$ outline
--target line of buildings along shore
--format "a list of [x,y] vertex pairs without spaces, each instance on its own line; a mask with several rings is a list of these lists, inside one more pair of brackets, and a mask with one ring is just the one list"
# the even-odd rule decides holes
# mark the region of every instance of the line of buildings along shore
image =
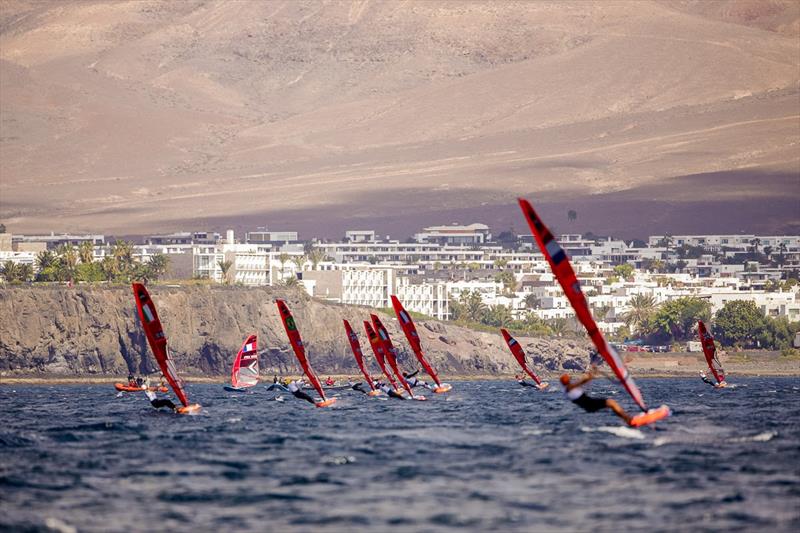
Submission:
[[[390,294],[396,294],[408,309],[442,320],[451,318],[450,303],[465,291],[479,293],[486,306],[507,306],[515,319],[532,313],[544,320],[571,317],[574,313],[530,235],[502,234],[494,241],[488,225],[478,224],[427,227],[406,242],[382,238],[370,230],[347,231],[340,242],[300,241],[297,232],[260,229],[246,233],[240,243],[231,229],[224,237],[215,232],[186,232],[149,236],[133,248],[134,259],[144,262],[157,253],[169,257],[168,279],[201,278],[250,286],[281,285],[294,278],[312,296],[339,303],[375,307],[390,307]],[[780,282],[800,275],[800,236],[696,235],[650,236],[647,242],[568,234],[559,236],[560,242],[571,258],[591,305],[604,332],[613,333],[624,324],[622,318],[630,309],[629,300],[636,295],[650,295],[659,303],[686,295],[709,299],[714,313],[731,300],[751,300],[769,316],[800,320],[799,286]],[[0,261],[36,265],[37,253],[66,244],[92,243],[96,262],[111,254],[113,246],[101,235],[15,235],[0,233]],[[618,265],[630,264],[633,269],[621,277]]]

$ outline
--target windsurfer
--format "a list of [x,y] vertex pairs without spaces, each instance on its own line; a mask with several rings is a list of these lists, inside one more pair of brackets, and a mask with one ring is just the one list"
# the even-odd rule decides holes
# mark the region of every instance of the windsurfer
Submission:
[[158,409],[162,407],[168,407],[174,411],[178,410],[176,406],[171,400],[167,399],[158,399],[156,393],[150,390],[150,383],[149,378],[145,378],[142,385],[144,393],[149,399],[151,404],[154,408]]
[[574,383],[568,374],[563,374],[560,379],[563,389],[569,400],[590,413],[593,413],[606,408],[610,409],[629,425],[632,417],[626,412],[621,407],[615,400],[606,398],[588,396],[583,389],[583,386],[590,382],[595,376],[597,369],[595,365],[592,365],[589,371]]
[[375,385],[388,396],[396,399],[405,400],[406,398],[400,394],[394,389],[387,384],[379,381]]
[[524,376],[520,375],[515,375],[515,378],[521,386],[525,387],[529,387],[538,388],[536,384],[525,381]]
[[414,376],[419,373],[419,368],[415,372],[411,373],[402,373],[407,382],[410,387],[414,388],[418,386],[422,386],[431,389],[430,385]]
[[313,398],[301,390],[304,384],[302,379],[299,380],[291,381],[288,385],[288,390],[297,398],[305,400],[313,404],[316,404]]
[[129,373],[128,378],[128,386],[131,387],[136,387],[137,385],[134,375],[131,373]]
[[700,373],[700,377],[702,381],[716,388],[723,388],[727,385],[725,381],[719,382],[721,383],[716,383],[709,378],[708,377],[705,372],[701,370]]

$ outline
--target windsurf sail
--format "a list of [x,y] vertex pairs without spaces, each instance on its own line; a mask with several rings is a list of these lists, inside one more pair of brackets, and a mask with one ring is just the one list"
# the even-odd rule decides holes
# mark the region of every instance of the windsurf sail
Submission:
[[255,386],[258,382],[258,366],[257,335],[253,334],[247,337],[239,351],[234,361],[231,378],[231,383],[233,387],[244,388]]
[[428,375],[433,379],[437,386],[442,385],[437,374],[424,356],[421,346],[421,342],[418,333],[411,317],[397,297],[391,294],[391,301],[399,322],[407,339],[415,354],[417,359],[423,367]]
[[181,403],[185,406],[190,406],[182,381],[178,375],[173,361],[170,357],[167,345],[167,340],[154,304],[144,285],[140,283],[133,283],[132,288],[135,298],[137,311],[149,344],[163,374]]
[[370,322],[364,320],[364,325],[371,348],[382,371],[391,385],[393,389],[397,390],[397,385],[395,380],[386,366],[385,355],[385,349],[378,335]]
[[397,352],[389,336],[388,332],[380,320],[376,315],[372,314],[370,316],[372,320],[375,331],[384,347],[386,357],[395,375],[409,395],[413,397],[414,395],[410,387],[398,365],[397,360]]
[[598,352],[603,358],[635,402],[643,411],[647,410],[641,393],[615,349],[609,345],[597,326],[589,308],[588,303],[581,289],[580,284],[566,254],[549,230],[544,224],[527,200],[519,198],[519,203],[538,245],[563,289],[575,312],[578,319],[586,329]]
[[713,338],[706,328],[703,321],[698,321],[698,330],[703,351],[708,365],[711,371],[718,383],[721,383],[725,381],[725,372],[720,362],[717,357],[716,346]]
[[357,363],[371,390],[375,390],[372,379],[366,369],[363,358],[363,353],[357,336],[346,319],[343,319],[343,321],[347,336],[353,353]]
[[516,339],[508,333],[507,329],[501,328],[501,332],[510,350],[521,367],[536,383],[537,385],[541,385],[541,381],[532,371],[528,366],[526,362],[526,354]]
[[286,304],[283,300],[278,299],[276,301],[281,318],[291,345],[297,358],[301,365],[309,381],[319,394],[323,401],[327,401],[321,384],[313,371],[307,358],[302,340],[291,312]]

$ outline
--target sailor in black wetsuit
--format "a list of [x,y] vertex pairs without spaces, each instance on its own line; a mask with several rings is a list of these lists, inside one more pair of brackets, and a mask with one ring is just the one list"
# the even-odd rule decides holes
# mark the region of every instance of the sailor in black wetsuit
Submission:
[[157,409],[163,407],[167,407],[173,410],[173,411],[178,410],[176,406],[171,400],[167,399],[158,399],[156,393],[150,390],[150,385],[149,378],[145,378],[142,384],[143,389],[146,395],[150,401],[152,406]]
[[519,384],[524,387],[532,387],[537,388],[537,385],[525,381],[524,376],[518,375],[515,376],[515,377]]
[[348,383],[352,389],[361,392],[368,395],[368,391],[363,388],[363,384],[361,382],[353,383],[352,379],[348,379]]
[[382,382],[377,382],[377,387],[391,398],[393,398],[401,400],[405,400],[406,398],[400,394],[393,388],[387,384]]
[[427,383],[415,377],[419,370],[418,368],[415,372],[411,373],[403,373],[404,378],[411,388],[414,388],[418,386],[422,386],[429,389],[432,388]]
[[577,381],[573,383],[569,375],[565,374],[561,376],[560,381],[566,394],[568,399],[589,413],[593,413],[606,408],[610,409],[627,423],[630,424],[631,416],[621,408],[617,402],[612,399],[588,396],[584,391],[582,386],[590,382],[595,376],[597,369],[595,365],[591,365],[589,372],[585,374]]
[[302,379],[301,380],[291,381],[288,386],[288,390],[297,398],[305,400],[313,404],[316,404],[313,398],[301,390],[304,383]]
[[715,386],[717,385],[713,381],[708,378],[704,371],[700,371],[700,376],[702,381],[710,385]]

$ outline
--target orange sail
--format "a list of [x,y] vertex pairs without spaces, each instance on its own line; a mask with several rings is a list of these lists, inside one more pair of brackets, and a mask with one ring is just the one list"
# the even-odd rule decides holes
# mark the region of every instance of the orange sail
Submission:
[[422,350],[421,343],[418,333],[411,317],[397,297],[391,294],[391,301],[399,322],[410,345],[415,354],[417,359],[423,367],[428,375],[433,379],[437,386],[442,386],[438,376],[426,359]]
[[563,289],[575,312],[578,319],[586,329],[598,352],[613,371],[623,386],[643,412],[647,410],[641,393],[615,349],[609,345],[597,326],[594,320],[585,297],[581,289],[580,284],[566,254],[549,230],[544,224],[527,200],[520,198],[519,204],[539,247]]
[[372,349],[378,363],[383,373],[391,385],[393,389],[397,390],[397,385],[393,377],[386,366],[385,355],[385,350],[383,344],[374,329],[371,323],[367,321],[364,321],[364,326]]
[[278,299],[276,302],[278,307],[279,313],[294,352],[304,371],[309,381],[323,400],[327,402],[323,389],[306,356],[305,349],[301,338],[293,317],[286,303],[282,300]]
[[190,405],[182,382],[177,373],[176,369],[167,349],[167,340],[154,304],[143,284],[139,283],[133,283],[132,288],[135,298],[138,313],[149,344],[162,372],[179,400],[186,407]]
[[372,379],[366,369],[363,358],[363,353],[357,336],[346,319],[343,319],[343,321],[347,336],[353,353],[357,363],[371,390],[375,390]]
[[410,386],[399,368],[397,361],[397,353],[389,336],[388,332],[380,320],[376,315],[372,314],[370,316],[372,320],[375,331],[378,335],[384,347],[386,357],[395,375],[409,395],[414,396]]
[[725,373],[723,368],[717,357],[716,350],[716,346],[713,338],[704,325],[703,321],[698,321],[698,330],[704,354],[708,365],[717,382],[721,384],[725,381]]
[[525,352],[514,337],[510,335],[506,329],[501,328],[501,332],[510,350],[521,367],[536,383],[538,385],[542,384],[540,380],[527,365],[526,361]]

